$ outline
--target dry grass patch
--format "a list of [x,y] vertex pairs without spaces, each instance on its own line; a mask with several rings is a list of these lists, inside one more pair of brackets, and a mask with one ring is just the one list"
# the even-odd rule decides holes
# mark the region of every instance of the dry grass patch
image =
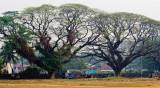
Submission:
[[160,88],[160,81],[156,79],[152,78],[137,78],[131,79],[119,77],[110,77],[112,78],[100,79],[63,79],[47,80],[0,80],[0,88],[109,88],[125,88],[123,87],[130,88],[140,88],[144,87],[155,88]]

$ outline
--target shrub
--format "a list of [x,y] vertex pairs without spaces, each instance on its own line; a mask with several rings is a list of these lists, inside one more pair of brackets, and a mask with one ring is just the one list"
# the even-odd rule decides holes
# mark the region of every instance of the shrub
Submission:
[[76,74],[80,74],[82,72],[80,70],[74,69],[69,69],[70,73]]
[[40,74],[41,70],[39,67],[33,66],[28,66],[25,70],[20,72],[20,74]]
[[143,71],[143,73],[155,73],[152,71]]
[[129,69],[131,70],[127,70],[126,73],[140,73],[140,71],[133,69]]

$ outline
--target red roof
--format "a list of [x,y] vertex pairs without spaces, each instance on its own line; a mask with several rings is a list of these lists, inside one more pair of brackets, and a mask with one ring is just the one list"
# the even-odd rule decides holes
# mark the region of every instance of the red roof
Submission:
[[108,65],[106,64],[102,66],[101,69],[102,70],[114,70]]

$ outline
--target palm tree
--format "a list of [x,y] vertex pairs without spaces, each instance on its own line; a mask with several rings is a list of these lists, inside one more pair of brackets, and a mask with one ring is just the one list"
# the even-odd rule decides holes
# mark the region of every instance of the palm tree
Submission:
[[5,43],[5,44],[2,48],[2,52],[0,53],[1,57],[2,55],[3,63],[10,63],[10,67],[11,67],[13,73],[13,67],[12,69],[11,63],[15,64],[17,62],[18,58],[15,54],[15,53],[10,44],[11,43]]

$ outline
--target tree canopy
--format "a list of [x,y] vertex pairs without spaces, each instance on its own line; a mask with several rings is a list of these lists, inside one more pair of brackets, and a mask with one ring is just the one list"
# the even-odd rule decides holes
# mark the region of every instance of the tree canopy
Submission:
[[91,45],[93,46],[88,46],[88,51],[86,56],[96,56],[100,58],[98,61],[108,61],[108,65],[111,66],[114,71],[115,71],[116,75],[120,75],[122,69],[125,67],[138,57],[145,56],[151,53],[154,53],[160,50],[159,46],[160,42],[159,40],[157,40],[159,31],[160,23],[149,18],[143,16],[130,13],[116,13],[110,14],[102,13],[93,19],[93,21],[92,21],[95,27],[95,29],[99,31],[98,33],[102,35]]
[[[16,30],[14,34],[13,34],[12,42],[10,43],[16,43],[11,45],[12,48],[15,53],[29,60],[30,62],[35,64],[48,72],[52,79],[53,77],[54,79],[54,75],[55,71],[57,71],[61,69],[62,65],[66,64],[67,63],[74,58],[77,53],[83,48],[87,45],[91,44],[97,38],[98,38],[99,34],[95,34],[95,32],[91,31],[92,27],[91,29],[88,24],[89,24],[91,18],[95,16],[94,14],[95,12],[89,8],[85,6],[77,4],[67,4],[59,7],[57,7],[49,5],[43,5],[39,7],[31,7],[24,10],[21,14],[16,16],[13,20],[13,22],[21,26],[18,26],[18,28],[13,28],[10,30]],[[1,34],[5,35],[7,32],[2,30]],[[8,25],[3,29],[6,30],[6,29],[6,28],[10,28],[10,25]],[[7,29],[10,34],[7,35],[11,36],[11,34],[9,30],[11,29]],[[37,52],[40,54],[38,56],[34,53]],[[19,28],[19,27],[23,26],[25,28]],[[28,35],[29,32],[29,36],[25,36],[26,34]],[[7,15],[7,19],[9,18]],[[28,38],[29,37],[29,40],[27,40]],[[22,32],[17,32],[20,31]],[[22,35],[19,34],[21,33]]]
[[112,13],[110,14],[96,10],[90,8],[86,6],[78,4],[68,4],[62,5],[58,7],[46,4],[38,7],[30,7],[23,10],[19,15],[17,11],[9,11],[3,14],[5,15],[0,18],[0,28],[1,40],[4,43],[2,49],[2,57],[7,58],[13,59],[17,54],[26,59],[31,63],[36,65],[41,68],[46,70],[52,78],[56,78],[54,77],[54,73],[62,68],[63,65],[69,62],[82,52],[85,53],[84,56],[96,57],[100,58],[99,61],[107,61],[108,63],[116,73],[116,75],[120,75],[122,69],[125,67],[138,57],[145,56],[149,54],[154,53],[160,50],[159,43],[160,45],[160,41],[158,40],[160,23],[144,16],[131,13]]

